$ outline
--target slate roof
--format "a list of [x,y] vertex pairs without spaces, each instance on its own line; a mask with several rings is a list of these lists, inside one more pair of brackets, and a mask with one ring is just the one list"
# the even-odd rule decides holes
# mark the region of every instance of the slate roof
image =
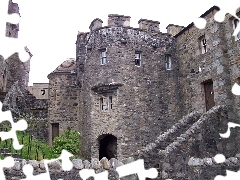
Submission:
[[70,72],[71,72],[75,70],[76,65],[76,61],[74,60],[67,60],[65,61],[55,69],[52,73],[58,73],[65,72],[63,73]]

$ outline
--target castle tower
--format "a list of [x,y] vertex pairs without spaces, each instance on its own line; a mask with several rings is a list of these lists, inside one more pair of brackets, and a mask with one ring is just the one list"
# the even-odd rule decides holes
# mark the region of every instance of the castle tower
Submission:
[[76,61],[72,59],[68,59],[56,68],[53,72],[48,75],[49,83],[49,100],[48,113],[49,135],[49,144],[53,144],[53,139],[61,133],[68,128],[78,130],[78,121],[77,116],[78,106],[78,102],[77,98],[78,94],[78,89],[76,83],[76,75],[75,71],[76,65]]
[[107,27],[102,27],[102,20],[96,19],[90,24],[90,33],[79,33],[77,37],[76,47],[77,67],[77,75],[78,83],[81,88],[79,99],[79,117],[80,129],[82,133],[82,153],[87,158],[93,157],[101,159],[103,157],[111,158],[114,157],[120,160],[127,157],[137,155],[137,150],[145,146],[150,139],[171,126],[180,115],[178,111],[178,95],[177,91],[178,83],[177,79],[178,75],[178,64],[176,60],[175,39],[169,34],[160,32],[159,27],[160,22],[143,19],[139,20],[139,28],[130,28],[130,17],[121,15],[110,14]]

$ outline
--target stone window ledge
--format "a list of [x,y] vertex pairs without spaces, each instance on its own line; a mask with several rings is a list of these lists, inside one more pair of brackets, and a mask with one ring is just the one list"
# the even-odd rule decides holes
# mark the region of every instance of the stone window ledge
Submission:
[[96,85],[91,88],[92,90],[98,93],[101,92],[106,92],[113,91],[117,89],[121,86],[123,86],[123,84],[121,83],[114,82],[110,83],[106,83],[108,84],[101,83]]

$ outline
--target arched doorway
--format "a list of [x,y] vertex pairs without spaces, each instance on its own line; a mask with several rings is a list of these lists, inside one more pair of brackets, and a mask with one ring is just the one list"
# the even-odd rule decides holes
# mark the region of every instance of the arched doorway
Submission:
[[109,134],[106,134],[99,136],[98,141],[99,139],[99,160],[100,160],[104,157],[106,157],[109,161],[112,158],[117,158],[117,138],[114,136]]

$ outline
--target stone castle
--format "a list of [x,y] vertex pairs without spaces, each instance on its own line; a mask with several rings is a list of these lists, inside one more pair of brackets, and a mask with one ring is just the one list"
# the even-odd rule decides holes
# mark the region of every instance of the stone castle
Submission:
[[[29,75],[31,54],[29,50],[30,60],[24,63],[19,60],[17,53],[5,60],[1,59],[0,71],[2,75],[0,80],[1,92],[1,101],[18,116],[30,114],[44,125],[37,135],[52,144],[52,139],[67,129],[75,129],[82,134],[81,142],[82,146],[81,153],[85,159],[108,157],[121,160],[128,157],[143,158],[149,167],[155,167],[160,169],[162,178],[176,177],[177,172],[185,173],[189,160],[193,157],[199,158],[212,157],[218,153],[222,153],[227,157],[235,157],[240,144],[236,141],[238,129],[233,129],[230,139],[223,139],[218,134],[227,132],[227,122],[231,121],[237,123],[240,115],[240,98],[232,94],[231,89],[235,82],[240,84],[240,32],[236,37],[231,36],[239,23],[238,19],[228,14],[223,22],[219,23],[214,20],[214,14],[219,11],[219,7],[213,6],[200,16],[208,21],[207,26],[204,30],[197,29],[192,22],[186,27],[171,24],[167,26],[167,33],[162,33],[159,28],[160,22],[144,19],[139,20],[139,28],[130,28],[130,16],[112,14],[108,16],[108,26],[102,27],[102,19],[94,19],[89,26],[90,31],[86,33],[78,32],[76,43],[76,58],[66,60],[52,72],[48,75],[49,83],[35,83],[32,87],[27,87]],[[7,24],[6,36],[17,38],[18,25]],[[10,1],[9,13],[19,12],[18,6]],[[240,11],[236,14],[240,17]]]

